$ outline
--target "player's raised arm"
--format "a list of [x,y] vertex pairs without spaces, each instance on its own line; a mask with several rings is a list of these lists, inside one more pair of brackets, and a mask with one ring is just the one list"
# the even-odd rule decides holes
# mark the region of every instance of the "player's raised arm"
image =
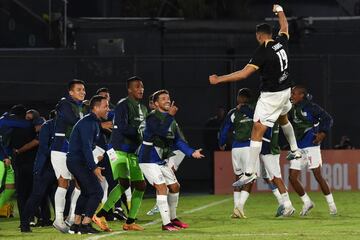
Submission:
[[216,84],[226,82],[230,82],[239,81],[247,78],[248,77],[257,70],[253,65],[250,65],[248,64],[241,70],[225,75],[220,76],[214,75],[209,76],[209,80],[210,84]]
[[287,19],[284,12],[282,7],[280,5],[274,4],[273,7],[273,12],[278,16],[279,22],[280,27],[279,34],[281,33],[285,33],[285,34],[289,35],[288,32],[288,24]]

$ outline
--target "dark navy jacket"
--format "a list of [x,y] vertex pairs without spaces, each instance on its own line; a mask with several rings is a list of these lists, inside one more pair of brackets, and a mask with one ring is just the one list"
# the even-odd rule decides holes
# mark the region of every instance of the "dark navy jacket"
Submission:
[[76,123],[71,134],[69,142],[69,151],[67,155],[67,164],[74,163],[82,165],[87,166],[89,170],[93,171],[97,166],[94,160],[93,154],[92,152],[95,147],[100,135],[100,121],[94,113],[90,113]]
[[[168,136],[168,132],[171,124],[175,121],[173,117],[167,113],[163,113],[165,116],[165,120],[161,121],[154,115],[149,115],[146,120],[144,135],[143,139],[143,143],[140,148],[139,153],[139,163],[154,163],[162,165],[166,163],[165,160],[161,158],[153,145],[148,144],[153,144],[152,141],[156,135],[165,138]],[[177,149],[184,153],[187,156],[191,156],[195,150],[190,147],[179,135],[178,132],[175,132],[175,137],[173,141],[173,145],[172,149]]]
[[11,154],[11,149],[7,149],[6,137],[9,136],[13,128],[28,128],[33,126],[31,122],[24,119],[20,119],[15,117],[14,115],[4,114],[4,115],[0,117],[0,161],[5,158],[9,157]]
[[45,165],[49,163],[48,161],[50,157],[51,145],[53,141],[55,132],[55,121],[56,120],[52,119],[47,121],[42,125],[39,135],[39,145],[34,165],[33,172],[34,174],[38,174],[41,173],[44,168]]
[[55,135],[54,142],[52,146],[52,150],[56,151],[67,152],[68,150],[68,140],[72,129],[76,122],[82,118],[79,113],[83,111],[84,106],[82,101],[75,101],[68,95],[60,100],[56,108],[57,112],[57,116],[55,121]]

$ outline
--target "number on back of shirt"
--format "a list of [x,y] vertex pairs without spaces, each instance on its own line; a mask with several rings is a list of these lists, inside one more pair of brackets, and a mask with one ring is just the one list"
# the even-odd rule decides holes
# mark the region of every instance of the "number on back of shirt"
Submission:
[[284,49],[279,50],[281,51],[276,52],[277,55],[279,59],[281,72],[282,72],[286,69],[288,68],[288,58],[286,53]]

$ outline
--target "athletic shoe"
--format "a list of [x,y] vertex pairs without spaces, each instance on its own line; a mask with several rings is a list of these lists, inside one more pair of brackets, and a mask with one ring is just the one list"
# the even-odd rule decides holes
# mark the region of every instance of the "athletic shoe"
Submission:
[[250,176],[244,175],[238,180],[231,185],[234,187],[240,187],[249,183],[253,181],[257,178],[257,175],[254,173],[253,172]]
[[123,230],[128,231],[142,231],[145,229],[139,225],[138,225],[135,223],[127,224],[126,222],[123,226]]
[[154,215],[160,212],[156,204],[151,210],[147,212],[147,215],[150,216]]
[[244,213],[243,209],[238,208],[234,208],[233,213],[231,216],[231,218],[247,219],[245,218],[247,218]]
[[36,221],[30,221],[29,225],[31,226],[29,227],[36,227],[37,226],[35,222]]
[[283,213],[282,217],[283,216],[285,217],[289,217],[292,216],[295,212],[295,208],[292,206],[288,206],[290,207],[285,207]]
[[123,209],[119,207],[115,209],[113,215],[116,220],[127,220],[127,217]]
[[80,234],[79,231],[80,225],[76,224],[73,224],[70,228],[68,232],[70,234]]
[[100,233],[100,231],[92,227],[91,223],[87,224],[84,225],[82,223],[79,227],[78,232],[78,234],[95,234]]
[[162,225],[162,230],[165,231],[178,231],[180,230],[171,223],[168,224],[164,225]]
[[309,212],[314,206],[314,203],[311,201],[310,203],[306,204],[303,205],[302,210],[300,213],[300,216],[306,216]]
[[174,218],[176,219],[171,220],[172,225],[176,227],[184,229],[189,227],[189,224],[186,223],[179,220],[180,219]]
[[299,149],[294,151],[289,151],[287,156],[286,159],[289,160],[297,159],[302,157],[302,154],[300,150]]
[[20,231],[23,233],[27,233],[32,232],[32,231],[29,225],[20,225]]
[[57,229],[59,231],[63,233],[67,233],[69,230],[69,228],[64,222],[54,221],[52,225],[53,225],[53,227]]
[[67,219],[65,219],[64,223],[69,227],[71,227],[74,223],[74,222]]
[[275,217],[279,217],[283,215],[284,210],[284,206],[282,204],[280,205],[279,206],[277,209]]
[[109,227],[107,222],[104,216],[102,217],[98,217],[95,215],[93,215],[92,220],[101,230],[108,232],[112,232],[112,231]]
[[330,215],[337,215],[337,209],[335,203],[329,205],[329,209]]

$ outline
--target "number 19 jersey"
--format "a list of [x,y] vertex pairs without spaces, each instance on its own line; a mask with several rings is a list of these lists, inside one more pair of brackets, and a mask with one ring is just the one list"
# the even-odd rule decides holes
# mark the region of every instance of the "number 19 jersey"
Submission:
[[292,86],[292,82],[289,77],[289,70],[288,47],[288,35],[285,33],[281,33],[273,40],[267,41],[265,42],[257,48],[253,56],[249,62],[249,64],[260,71],[260,78],[261,82],[260,89],[263,92],[274,92],[281,91],[288,88]]

